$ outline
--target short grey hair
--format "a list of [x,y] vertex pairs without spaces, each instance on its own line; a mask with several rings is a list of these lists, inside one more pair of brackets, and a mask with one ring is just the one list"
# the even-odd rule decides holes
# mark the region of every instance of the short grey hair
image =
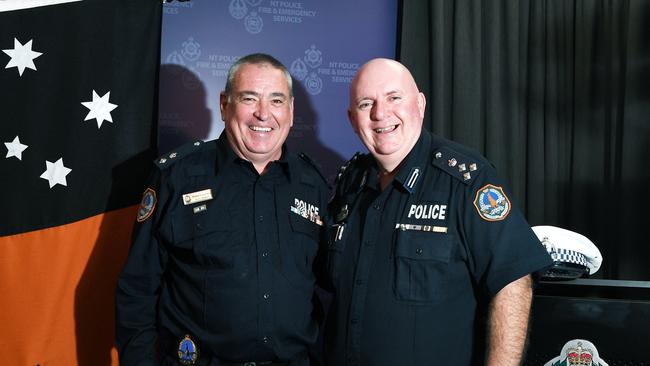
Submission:
[[230,99],[235,77],[240,67],[245,64],[260,65],[268,65],[283,72],[286,79],[289,92],[289,97],[293,97],[292,78],[288,70],[282,63],[272,56],[264,53],[254,53],[242,57],[231,66],[228,72],[227,79],[224,92],[230,101]]

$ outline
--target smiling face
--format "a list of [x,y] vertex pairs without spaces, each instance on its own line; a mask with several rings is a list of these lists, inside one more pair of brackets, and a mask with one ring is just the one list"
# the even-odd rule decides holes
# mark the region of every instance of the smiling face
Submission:
[[281,157],[282,146],[286,139],[293,122],[293,98],[290,93],[287,80],[282,70],[276,68],[269,64],[242,64],[236,72],[229,95],[222,92],[220,102],[221,115],[225,125],[226,133],[231,146],[239,157],[251,161],[260,173],[268,163]]
[[398,62],[387,59],[376,59],[367,63],[359,70],[352,83],[350,91],[350,102],[348,113],[353,128],[369,151],[377,160],[381,167],[388,171],[393,171],[408,154],[417,141],[421,132],[426,102],[423,94],[419,92],[413,78],[408,70]]

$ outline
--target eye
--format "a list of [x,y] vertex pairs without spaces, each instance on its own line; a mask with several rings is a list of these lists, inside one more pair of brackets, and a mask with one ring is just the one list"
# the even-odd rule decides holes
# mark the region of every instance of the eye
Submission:
[[390,97],[389,95],[389,100],[392,101],[398,101],[402,99],[402,97],[398,95],[391,95]]
[[246,105],[254,104],[257,102],[257,98],[253,97],[255,96],[247,95],[242,95],[244,96],[240,96],[239,101],[243,104],[248,104]]
[[357,108],[361,110],[366,110],[372,107],[373,103],[370,101],[363,101],[358,104]]
[[274,106],[281,106],[285,104],[285,100],[280,98],[274,98],[276,99],[272,99],[271,102]]

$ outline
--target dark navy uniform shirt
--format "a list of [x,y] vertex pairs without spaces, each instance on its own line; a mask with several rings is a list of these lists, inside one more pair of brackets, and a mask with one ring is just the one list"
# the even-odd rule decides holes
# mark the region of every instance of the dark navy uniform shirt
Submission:
[[116,296],[117,310],[117,341],[122,365],[153,364],[157,353],[174,356],[186,334],[199,349],[199,358],[213,357],[230,362],[287,360],[304,355],[317,338],[318,327],[312,316],[312,301],[315,279],[312,267],[325,231],[324,220],[329,188],[308,158],[283,154],[282,159],[271,163],[264,175],[259,175],[251,163],[237,157],[230,147],[224,133],[218,140],[187,146],[160,159],[140,209],[128,260],[119,279]]
[[331,224],[327,266],[334,293],[327,320],[325,354],[328,365],[456,365],[481,365],[484,352],[476,352],[478,340],[486,335],[477,322],[478,308],[510,282],[551,264],[550,258],[519,211],[510,202],[507,191],[491,166],[485,159],[455,143],[436,137],[425,130],[405,160],[393,181],[381,192],[375,159],[369,155],[355,156],[341,174],[335,196],[330,205]]

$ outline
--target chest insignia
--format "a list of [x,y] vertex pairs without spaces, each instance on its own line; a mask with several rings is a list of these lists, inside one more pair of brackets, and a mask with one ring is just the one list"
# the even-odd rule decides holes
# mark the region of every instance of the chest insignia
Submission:
[[474,201],[474,205],[481,218],[487,221],[499,221],[505,219],[508,215],[512,205],[501,187],[495,186],[491,184],[487,184],[482,188],[477,191],[475,200]]
[[430,219],[445,220],[446,218],[447,205],[441,204],[412,204],[409,209],[409,212],[407,216],[410,219]]
[[188,205],[209,200],[213,199],[211,188],[199,191],[188,193],[182,195],[183,204]]
[[294,198],[294,205],[290,207],[290,211],[320,226],[323,226],[323,223],[319,215],[319,207],[309,203],[297,198]]

